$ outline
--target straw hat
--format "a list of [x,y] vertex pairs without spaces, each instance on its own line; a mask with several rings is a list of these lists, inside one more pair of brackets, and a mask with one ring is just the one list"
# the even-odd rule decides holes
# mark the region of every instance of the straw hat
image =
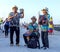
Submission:
[[47,10],[45,9],[43,9],[41,10],[47,12]]
[[30,19],[32,20],[33,19],[37,20],[35,16],[34,16]]
[[44,11],[48,12],[48,8],[46,7],[43,9],[41,10]]
[[17,6],[13,6],[15,7],[12,7],[12,9],[17,9],[18,11],[18,7]]

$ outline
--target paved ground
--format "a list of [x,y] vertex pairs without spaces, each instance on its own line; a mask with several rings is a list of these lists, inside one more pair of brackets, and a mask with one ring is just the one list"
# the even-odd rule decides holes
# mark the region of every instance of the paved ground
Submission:
[[[22,33],[23,31],[24,32],[24,30],[20,30],[22,31],[21,33],[20,44],[21,46],[18,47],[14,45],[12,48],[9,44],[9,37],[7,38],[4,37],[4,32],[3,34],[0,30],[0,52],[60,52],[60,32],[54,31],[54,35],[49,35],[50,48],[46,50],[40,49],[30,49],[26,47],[24,47],[24,43],[25,45],[23,38],[22,37]],[[41,41],[40,39],[41,47],[42,45]],[[15,35],[14,37],[14,42],[15,40]]]

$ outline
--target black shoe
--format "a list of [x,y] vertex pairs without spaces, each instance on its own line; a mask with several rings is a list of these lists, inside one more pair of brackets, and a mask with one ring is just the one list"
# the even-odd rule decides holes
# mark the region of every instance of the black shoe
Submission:
[[10,44],[10,46],[13,46],[15,44]]
[[43,48],[44,48],[44,46],[40,47]]
[[38,49],[40,49],[40,46],[37,46]]
[[44,50],[49,49],[46,47],[44,47]]
[[5,38],[8,38],[8,36],[5,36]]
[[28,46],[26,45],[25,45],[23,46]]
[[40,49],[40,47],[37,48]]
[[18,44],[16,44],[16,46],[21,46]]
[[48,46],[47,48],[49,48]]

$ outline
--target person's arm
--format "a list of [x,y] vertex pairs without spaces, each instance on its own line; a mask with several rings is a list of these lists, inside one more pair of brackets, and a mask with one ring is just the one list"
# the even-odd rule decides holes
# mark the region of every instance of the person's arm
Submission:
[[37,23],[36,25],[36,29],[34,30],[35,32],[39,31],[39,28]]
[[13,18],[13,16],[8,16],[8,20],[9,19]]
[[12,16],[12,13],[9,13],[8,17],[8,21],[11,21],[9,20],[15,16]]
[[38,30],[40,29],[36,29],[36,30],[33,31],[35,32],[40,31]]
[[38,23],[40,26],[40,16],[38,19]]
[[10,21],[13,17],[14,16],[8,16],[8,21]]
[[37,23],[37,26],[36,31],[39,31],[39,28]]
[[42,15],[40,15],[38,20],[38,24],[41,25],[42,25]]
[[38,12],[38,24],[41,25],[40,22],[40,12]]
[[45,24],[48,24],[49,22],[49,20],[47,19]]

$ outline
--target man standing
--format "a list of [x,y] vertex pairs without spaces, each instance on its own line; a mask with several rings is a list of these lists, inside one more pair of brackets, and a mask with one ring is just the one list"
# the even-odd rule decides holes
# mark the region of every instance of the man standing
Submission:
[[6,24],[4,25],[5,33],[5,37],[8,37],[9,26],[9,22],[7,18],[6,19],[4,22]]
[[12,8],[13,12],[10,12],[8,19],[10,22],[10,44],[12,47],[14,43],[13,40],[14,30],[16,34],[16,45],[19,46],[19,33],[20,31],[19,26],[19,22],[20,18],[23,18],[24,16],[24,11],[21,12],[23,13],[18,13],[17,10],[18,12],[18,8],[19,7],[15,6]]
[[41,26],[41,35],[43,46],[44,47],[40,47],[45,49],[49,48],[49,44],[48,35],[48,27],[49,25],[48,26],[49,22],[50,15],[48,13],[47,9],[43,9],[43,11],[42,9],[43,15],[40,15],[39,18],[39,23]]

